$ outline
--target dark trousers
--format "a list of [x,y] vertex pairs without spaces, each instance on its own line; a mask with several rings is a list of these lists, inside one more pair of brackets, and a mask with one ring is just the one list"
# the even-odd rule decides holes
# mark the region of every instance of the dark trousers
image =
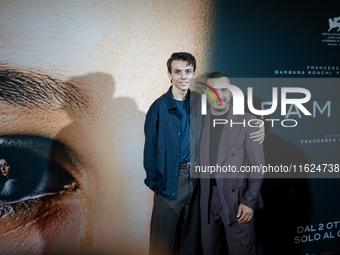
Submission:
[[249,223],[242,224],[237,223],[239,222],[234,222],[230,224],[226,224],[226,220],[224,215],[220,197],[217,186],[213,186],[212,188],[210,214],[210,223],[208,223],[208,219],[206,217],[202,218],[201,225],[202,241],[203,251],[204,255],[218,255],[223,254],[222,243],[221,237],[223,236],[225,230],[226,239],[229,255],[256,255],[255,244],[254,217]]
[[170,255],[174,254],[187,255],[195,255],[200,254],[201,249],[200,238],[200,223],[199,194],[198,179],[190,179],[190,175],[188,169],[180,169],[179,173],[176,199],[174,200],[165,199],[160,195],[154,195],[154,204],[152,214],[150,230],[150,255]]

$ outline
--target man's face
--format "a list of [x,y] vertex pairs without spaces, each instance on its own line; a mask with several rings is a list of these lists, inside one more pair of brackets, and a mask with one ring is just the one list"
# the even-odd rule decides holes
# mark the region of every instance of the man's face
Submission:
[[0,166],[1,174],[2,172],[3,176],[7,176],[8,175],[10,166],[8,165],[5,159],[0,159]]
[[178,89],[182,91],[184,91],[188,90],[190,83],[190,79],[195,77],[195,73],[192,65],[189,66],[186,61],[173,60],[171,66],[171,73],[168,73],[170,81],[172,81],[172,84]]
[[[5,154],[6,149],[14,151],[14,158],[34,156],[36,160],[51,158],[46,175],[54,178],[41,178],[41,185],[47,188],[39,194],[27,194],[23,199],[12,201],[1,201],[0,241],[1,253],[14,254],[32,253],[37,254],[146,254],[148,249],[148,235],[153,194],[143,183],[145,176],[142,159],[144,141],[143,126],[147,109],[168,87],[168,81],[164,73],[164,65],[170,54],[184,48],[195,55],[204,56],[206,39],[202,34],[208,34],[205,25],[213,23],[202,21],[202,17],[210,17],[208,1],[192,0],[184,3],[180,0],[159,2],[154,0],[129,1],[67,2],[60,3],[50,0],[29,2],[12,0],[0,6],[0,154]],[[208,61],[202,57],[198,60],[201,71]],[[180,47],[175,45],[172,40],[174,35],[181,39]],[[187,69],[186,62],[171,65]],[[14,80],[4,84],[2,75]],[[188,87],[177,82],[180,78],[173,74],[178,86]],[[168,13],[177,13],[175,22]],[[12,170],[18,173],[26,169],[14,169],[12,161]],[[184,81],[193,76],[190,71]],[[16,87],[10,87],[17,82],[23,82]]]
[[222,106],[221,104],[217,96],[216,96],[214,92],[209,89],[208,89],[214,97],[215,101],[208,95],[207,94],[207,99],[212,111],[216,113],[220,113],[223,114],[225,113],[229,110],[232,94],[230,90],[226,88],[216,88],[216,85],[220,84],[222,85],[226,84],[230,84],[229,78],[225,77],[221,77],[223,78],[218,78],[208,79],[207,84],[214,88],[219,96],[222,102]]

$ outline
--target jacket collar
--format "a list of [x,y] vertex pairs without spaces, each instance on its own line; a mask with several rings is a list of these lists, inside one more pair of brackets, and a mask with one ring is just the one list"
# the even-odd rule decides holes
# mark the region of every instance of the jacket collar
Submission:
[[[242,125],[234,125],[230,128],[230,122],[232,118],[234,122],[241,122],[244,115],[233,115],[233,109],[232,105],[231,105],[227,114],[226,119],[228,120],[228,124],[223,127],[222,132],[220,137],[220,141],[224,141],[226,141],[222,143],[220,142],[216,162],[218,165],[222,165],[225,159],[228,157],[229,153],[242,129]],[[201,148],[203,148],[200,155],[201,159],[202,165],[207,164],[205,165],[210,165],[210,119],[212,118],[211,111],[209,110],[204,120],[204,121],[201,139]]]
[[[166,93],[164,95],[167,107],[168,110],[175,109],[177,109],[172,96],[172,91],[171,93],[172,86],[170,86],[170,87]],[[190,89],[189,91],[189,97],[190,95]]]
[[172,86],[170,86],[170,87],[166,93],[164,95],[167,107],[168,110],[175,109],[176,109],[176,107],[172,97],[172,93],[171,92]]

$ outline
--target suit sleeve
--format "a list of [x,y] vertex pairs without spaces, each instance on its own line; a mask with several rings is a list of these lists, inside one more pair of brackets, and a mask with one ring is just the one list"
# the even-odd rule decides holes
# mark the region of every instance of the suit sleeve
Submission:
[[[245,140],[245,149],[247,154],[248,162],[248,166],[252,167],[253,166],[257,166],[259,167],[264,165],[265,163],[263,144],[258,144],[258,142],[254,142],[249,138],[249,134],[253,132],[258,131],[258,127],[248,127],[247,130]],[[263,180],[263,174],[256,172],[250,172],[248,180],[248,189],[242,198],[241,203],[253,209],[256,207],[258,197],[259,197],[262,184]]]
[[144,182],[151,190],[156,191],[158,186],[158,183],[162,175],[157,171],[157,149],[158,127],[158,113],[153,105],[151,106],[146,116],[144,128],[145,139],[144,152],[144,158],[143,162],[146,173],[146,177]]

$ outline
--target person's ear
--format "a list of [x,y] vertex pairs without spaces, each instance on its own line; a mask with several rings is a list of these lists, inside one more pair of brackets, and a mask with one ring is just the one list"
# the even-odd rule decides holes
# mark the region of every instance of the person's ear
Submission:
[[170,72],[168,72],[168,76],[171,84],[172,84],[172,76]]

